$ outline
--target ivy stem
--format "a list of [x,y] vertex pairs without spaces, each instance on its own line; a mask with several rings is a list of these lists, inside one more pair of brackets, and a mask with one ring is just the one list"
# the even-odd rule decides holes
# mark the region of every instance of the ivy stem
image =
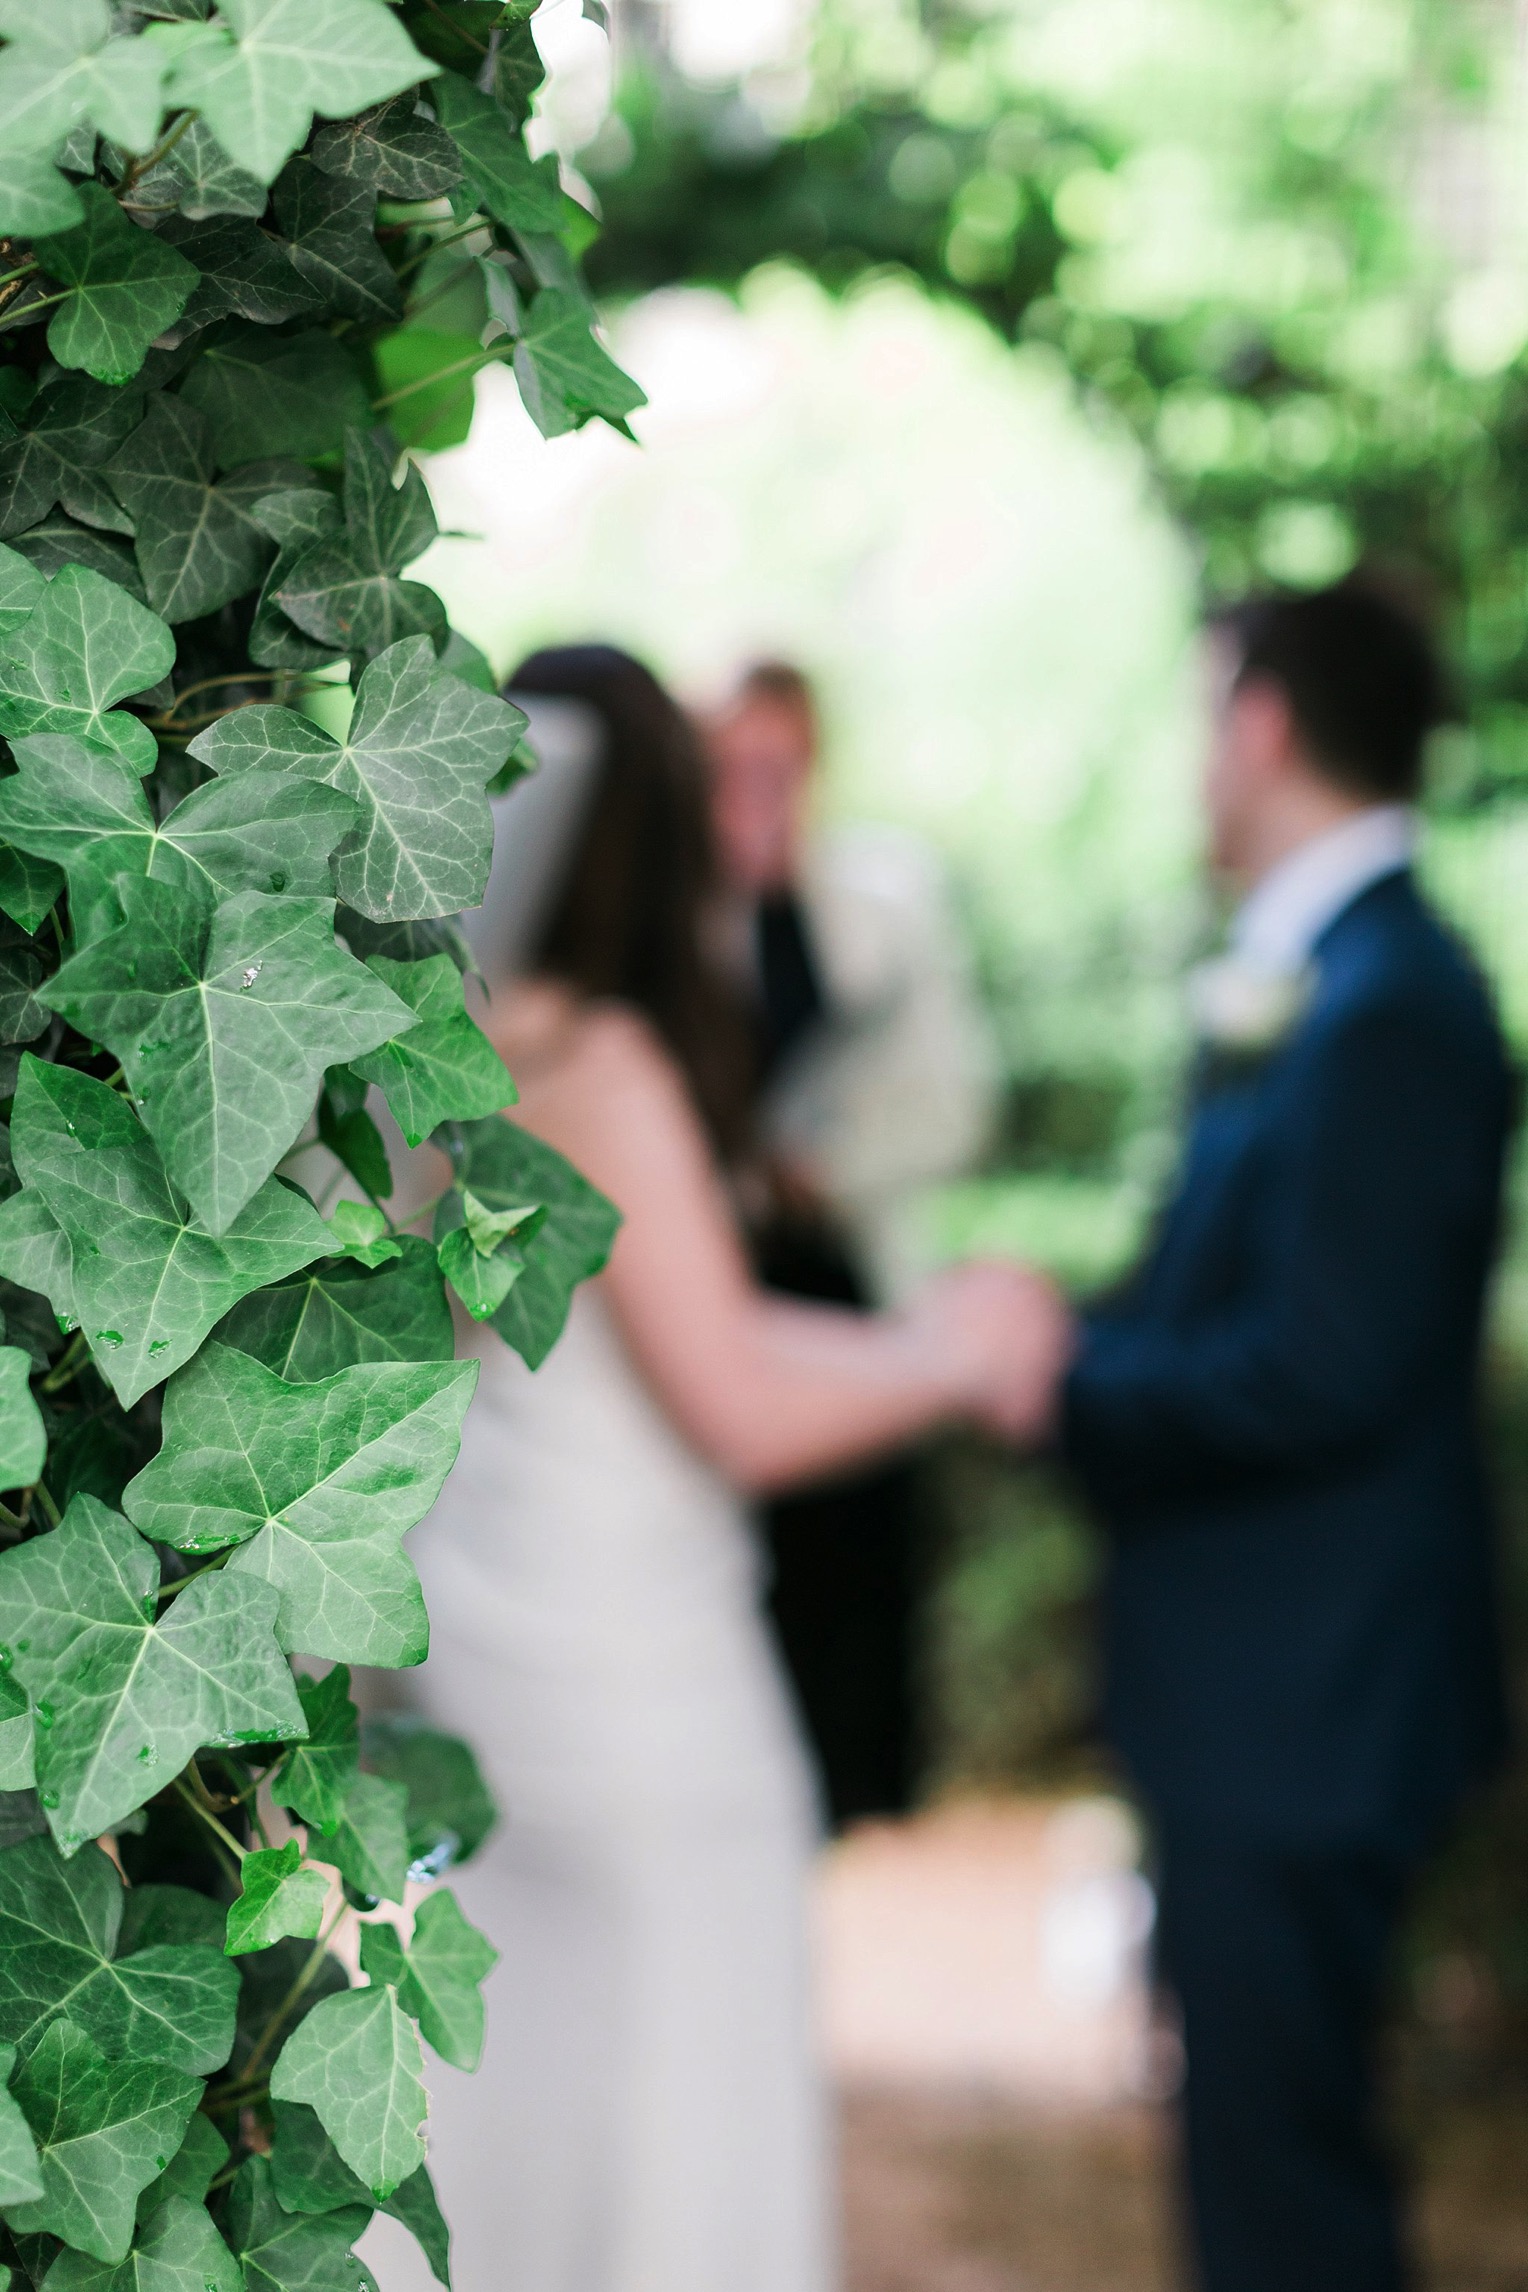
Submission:
[[231,1548],[219,1553],[201,1567],[189,1571],[184,1575],[161,1585],[158,1595],[160,1603],[169,1600],[204,1574],[218,1570],[225,1566],[231,1554]]
[[51,1526],[55,1528],[60,1525],[61,1515],[57,1506],[43,1481],[39,1480],[33,1484],[32,1492]]
[[88,1342],[83,1331],[77,1331],[59,1361],[43,1380],[40,1388],[44,1394],[51,1394],[71,1382],[83,1365],[89,1351]]
[[[457,374],[476,372],[501,359],[502,345],[495,344],[473,357],[462,359],[371,401],[371,410],[377,412]],[[508,346],[512,355],[514,344],[513,339]]]
[[1,1501],[0,1503],[0,1524],[18,1536],[25,1532],[26,1522]]
[[123,177],[117,193],[119,200],[168,155],[198,115],[194,109],[187,109],[158,145],[146,155],[132,160]]
[[300,683],[321,682],[326,680],[305,677],[289,669],[271,670],[244,670],[206,677],[184,688],[175,698],[170,709],[148,721],[157,726],[167,727],[172,725],[182,703],[205,691],[232,684],[272,683],[287,679]]
[[[222,1823],[216,1815],[187,1784],[183,1775],[175,1779],[175,1790],[234,1857],[237,1865],[241,1865],[247,1850]],[[196,1772],[193,1760],[189,1771]]]
[[454,18],[448,15],[436,0],[425,0],[426,8],[452,31],[453,35],[485,57],[489,54],[489,47],[475,38]]
[[[488,220],[477,214],[472,220],[440,238],[431,240],[396,267],[395,276],[401,278],[420,265],[432,254],[490,228]],[[416,309],[424,305],[414,305],[410,309]]]
[[228,2093],[237,2095],[254,2080],[253,2076],[289,2013],[317,1976],[333,1936],[350,1912],[350,1906],[344,1902],[320,1934],[299,1974],[266,2023],[245,2063],[241,2076]]
[[39,267],[34,257],[15,269],[0,275],[0,288],[34,273]]

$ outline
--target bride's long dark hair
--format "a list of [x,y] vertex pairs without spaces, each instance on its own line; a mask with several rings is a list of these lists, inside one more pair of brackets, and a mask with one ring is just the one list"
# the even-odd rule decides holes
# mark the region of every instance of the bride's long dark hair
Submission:
[[720,879],[710,823],[705,761],[695,729],[673,698],[643,664],[612,645],[583,644],[536,651],[513,674],[505,691],[576,700],[595,712],[604,726],[605,743],[595,791],[546,921],[528,955],[528,968],[561,981],[583,996],[620,999],[645,1015],[681,1066],[721,1160],[736,1164],[749,1150],[756,1054],[742,1002],[707,949]]

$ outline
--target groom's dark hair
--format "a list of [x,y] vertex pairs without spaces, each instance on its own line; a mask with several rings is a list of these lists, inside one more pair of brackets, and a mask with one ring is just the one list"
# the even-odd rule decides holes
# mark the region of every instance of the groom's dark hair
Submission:
[[1421,620],[1359,576],[1317,593],[1249,599],[1215,618],[1238,651],[1237,686],[1257,677],[1275,682],[1286,693],[1298,730],[1322,774],[1349,793],[1372,801],[1408,801],[1420,792],[1426,736],[1449,714],[1442,666]]

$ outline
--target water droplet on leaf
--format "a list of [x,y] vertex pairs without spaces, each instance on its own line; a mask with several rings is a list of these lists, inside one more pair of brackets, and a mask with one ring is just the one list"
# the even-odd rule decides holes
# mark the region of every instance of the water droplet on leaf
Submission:
[[122,1344],[123,1340],[120,1332],[113,1330],[103,1330],[97,1332],[93,1342],[98,1345],[108,1346],[114,1349]]
[[35,1705],[35,1715],[38,1725],[45,1729],[50,1729],[54,1723],[55,1713],[51,1704],[44,1699]]
[[44,1790],[39,1792],[39,1802],[45,1809],[52,1810],[56,1809],[60,1803],[59,1793],[52,1790]]
[[263,963],[258,961],[244,969],[241,978],[241,991],[246,991],[254,985],[258,978],[263,967]]

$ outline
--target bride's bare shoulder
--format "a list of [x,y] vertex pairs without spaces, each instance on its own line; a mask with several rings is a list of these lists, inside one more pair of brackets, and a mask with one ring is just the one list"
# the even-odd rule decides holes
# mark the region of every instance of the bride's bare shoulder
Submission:
[[533,981],[518,985],[496,998],[489,1026],[492,1036],[522,1095],[517,1116],[534,1128],[554,1128],[595,1117],[608,1121],[615,1105],[639,1097],[649,1101],[684,1092],[674,1061],[642,1014],[618,1002],[583,1002],[555,983]]

